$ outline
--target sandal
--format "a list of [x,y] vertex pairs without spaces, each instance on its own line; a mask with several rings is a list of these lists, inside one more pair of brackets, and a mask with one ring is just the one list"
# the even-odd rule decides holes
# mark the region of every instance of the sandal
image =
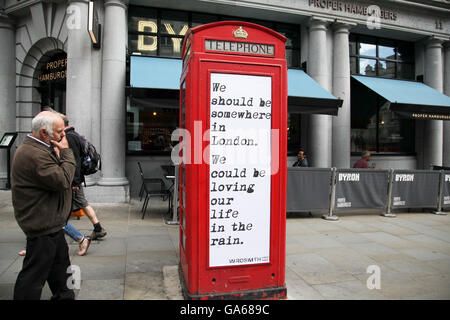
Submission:
[[88,237],[84,236],[79,243],[79,246],[80,250],[77,254],[80,256],[82,256],[86,254],[90,245],[91,241],[92,240]]

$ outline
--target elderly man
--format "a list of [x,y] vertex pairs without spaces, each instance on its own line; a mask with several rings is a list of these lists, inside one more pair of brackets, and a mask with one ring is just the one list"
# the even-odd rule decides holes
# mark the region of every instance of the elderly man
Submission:
[[369,168],[368,161],[370,161],[371,157],[371,155],[369,151],[363,151],[362,154],[361,158],[355,163],[353,167],[356,168]]
[[73,154],[68,145],[64,130],[64,122],[58,115],[48,111],[43,111],[32,119],[32,134],[28,135],[16,151],[12,165],[11,181],[12,201],[16,220],[27,237],[26,253],[22,268],[16,280],[14,291],[14,299],[40,299],[43,286],[47,280],[52,293],[52,299],[74,299],[74,291],[68,287],[67,281],[70,275],[67,271],[70,264],[67,244],[62,230],[70,213],[72,194],[71,185],[75,170],[75,162]]

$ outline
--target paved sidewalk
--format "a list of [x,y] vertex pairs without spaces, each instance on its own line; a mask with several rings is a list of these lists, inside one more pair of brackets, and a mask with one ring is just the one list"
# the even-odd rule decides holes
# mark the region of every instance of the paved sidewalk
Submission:
[[[396,218],[382,217],[375,213],[341,214],[339,221],[324,221],[318,213],[311,217],[305,214],[290,214],[287,219],[286,272],[286,281],[289,299],[368,299],[372,300],[387,299],[450,299],[450,215],[439,216],[428,213],[399,213]],[[68,238],[72,264],[80,267],[82,280],[80,290],[76,290],[77,300],[99,299],[116,300],[181,299],[177,270],[178,258],[178,226],[166,225],[163,219],[166,202],[150,203],[145,219],[141,220],[140,203],[133,199],[131,204],[111,205],[93,205],[102,224],[109,234],[103,240],[93,241],[87,255],[82,257],[77,256],[78,245]],[[14,283],[23,261],[16,253],[25,246],[25,237],[15,221],[9,191],[0,191],[0,300],[12,300]],[[366,271],[369,266],[377,266],[380,271],[380,289],[368,289],[367,282],[375,277]],[[87,217],[71,221],[83,234],[90,234],[92,227]],[[49,299],[51,293],[46,285],[41,299]]]

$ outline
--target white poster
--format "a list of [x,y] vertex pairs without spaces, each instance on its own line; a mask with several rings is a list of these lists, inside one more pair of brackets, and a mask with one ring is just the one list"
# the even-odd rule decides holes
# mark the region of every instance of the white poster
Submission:
[[210,182],[209,259],[209,266],[212,267],[268,263],[270,254],[270,201],[271,179],[271,123],[272,99],[271,95],[272,77],[231,74],[211,73],[210,94],[210,167],[209,178]]

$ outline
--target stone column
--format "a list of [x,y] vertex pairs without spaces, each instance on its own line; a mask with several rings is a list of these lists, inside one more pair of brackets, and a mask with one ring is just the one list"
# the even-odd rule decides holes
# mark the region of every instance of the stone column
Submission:
[[[16,132],[16,77],[15,44],[15,28],[12,20],[0,12],[0,97],[0,140],[5,132]],[[7,149],[0,149],[0,189],[5,186],[7,179]],[[11,148],[11,155],[13,154],[14,148]]]
[[[423,150],[424,154],[424,169],[429,169],[431,165],[442,165],[443,151],[443,120],[426,120],[424,128],[424,146]],[[440,92],[443,92],[442,48],[442,41],[438,39],[432,38],[426,42],[425,61],[425,68],[424,83]]]
[[[90,122],[92,130],[91,133],[91,142],[96,148],[99,153],[102,154],[101,147],[101,97],[102,75],[102,59],[103,47],[102,43],[99,49],[92,49],[91,58],[91,77],[91,108],[90,112],[92,116]],[[96,0],[95,4],[99,19],[102,28],[104,28],[103,0]],[[95,184],[98,180],[102,172],[99,172],[94,175],[89,176],[89,179],[86,179],[86,184],[89,185]]]
[[[103,45],[101,45],[100,49],[96,49],[92,50],[92,89],[91,96],[92,114],[93,116],[91,121],[92,127],[92,142],[98,150],[101,151],[101,97],[102,75],[102,61]],[[102,29],[104,28],[104,24],[103,1],[97,1],[96,1],[99,17],[99,19]]]
[[[309,29],[309,54],[307,68],[308,74],[323,87],[327,90],[328,84],[328,70],[327,66],[326,41],[327,22],[313,18],[310,22]],[[310,166],[315,167],[331,167],[331,149],[329,137],[330,131],[330,116],[314,114],[310,116],[309,145],[310,150],[305,150],[309,154]]]
[[97,185],[110,187],[108,192],[111,196],[114,202],[122,202],[129,199],[128,181],[125,175],[125,125],[126,121],[125,98],[126,64],[126,48],[127,34],[126,13],[128,1],[120,0],[105,0],[105,13],[104,28],[102,28],[103,36],[102,86],[101,91],[102,95],[101,108],[101,148],[103,161],[102,176]]
[[[67,13],[74,16],[72,16],[74,23],[68,24],[67,61],[66,96],[66,113],[69,120],[69,124],[75,128],[77,132],[84,136],[90,141],[92,137],[91,117],[92,119],[91,108],[91,57],[92,45],[87,30],[88,1],[80,0],[73,0],[68,3]],[[75,17],[79,15],[80,18]]]
[[334,32],[333,51],[333,95],[338,98],[343,100],[342,107],[339,109],[338,116],[332,118],[332,166],[339,168],[349,168],[351,151],[350,147],[351,125],[350,92],[350,71],[349,48],[349,31],[350,25],[343,23],[336,23],[333,27]]
[[[450,167],[450,121],[443,121],[443,166]],[[450,97],[450,42],[446,42],[444,46],[444,69],[445,67],[444,74],[444,94]]]

